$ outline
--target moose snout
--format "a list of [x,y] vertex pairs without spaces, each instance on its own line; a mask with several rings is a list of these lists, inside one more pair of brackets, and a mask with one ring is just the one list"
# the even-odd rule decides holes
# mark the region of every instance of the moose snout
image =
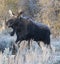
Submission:
[[11,26],[8,21],[7,23],[6,21],[6,26],[9,27]]

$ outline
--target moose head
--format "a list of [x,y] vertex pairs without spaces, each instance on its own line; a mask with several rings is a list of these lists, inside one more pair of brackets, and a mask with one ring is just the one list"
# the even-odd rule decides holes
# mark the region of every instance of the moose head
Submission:
[[23,11],[19,11],[16,16],[11,10],[7,11],[9,12],[11,18],[6,22],[6,25],[9,27],[13,27],[14,24],[16,24],[17,26],[18,20],[23,13]]

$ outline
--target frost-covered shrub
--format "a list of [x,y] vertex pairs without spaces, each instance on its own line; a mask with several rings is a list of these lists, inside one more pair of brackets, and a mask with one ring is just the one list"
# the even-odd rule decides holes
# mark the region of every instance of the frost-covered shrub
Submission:
[[16,33],[15,35],[11,37],[9,34],[5,35],[6,34],[1,34],[0,37],[0,51],[2,51],[2,53],[5,49],[6,48],[12,48],[12,47],[15,42],[16,38]]

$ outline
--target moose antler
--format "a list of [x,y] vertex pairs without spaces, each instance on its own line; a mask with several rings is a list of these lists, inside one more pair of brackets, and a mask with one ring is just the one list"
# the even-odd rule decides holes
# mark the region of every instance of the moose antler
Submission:
[[17,17],[18,18],[20,16],[25,12],[21,10],[20,9],[17,13],[17,16],[10,10],[8,11],[10,15],[10,17]]
[[14,16],[14,13],[10,10],[8,11],[11,17]]
[[25,11],[19,10],[18,13],[17,17],[21,16],[24,12]]

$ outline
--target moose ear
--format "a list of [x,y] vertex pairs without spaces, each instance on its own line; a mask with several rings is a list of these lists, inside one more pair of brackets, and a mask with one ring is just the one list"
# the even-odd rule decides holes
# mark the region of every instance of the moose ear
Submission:
[[11,17],[14,16],[14,13],[10,10],[8,11]]

